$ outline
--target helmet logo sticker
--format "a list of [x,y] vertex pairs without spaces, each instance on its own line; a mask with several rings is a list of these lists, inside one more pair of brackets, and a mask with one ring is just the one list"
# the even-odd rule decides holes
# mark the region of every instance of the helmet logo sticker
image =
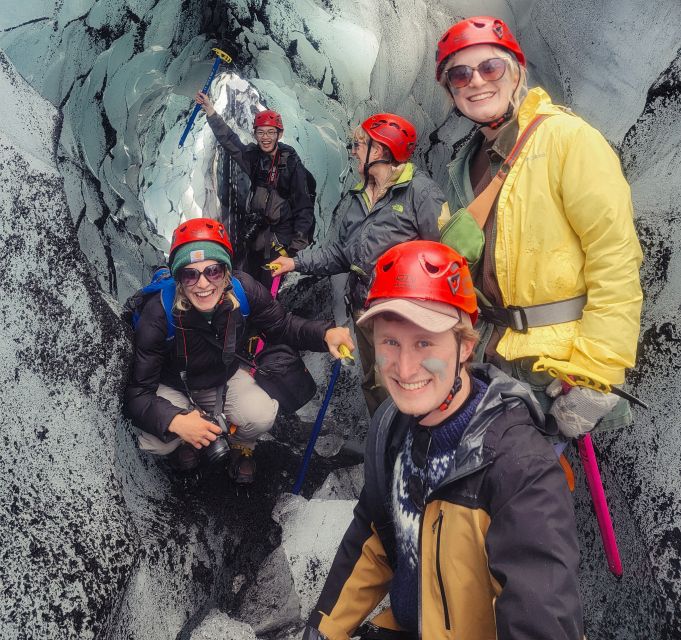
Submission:
[[448,277],[447,279],[452,295],[456,296],[458,292],[460,286],[461,280],[459,270],[456,273]]

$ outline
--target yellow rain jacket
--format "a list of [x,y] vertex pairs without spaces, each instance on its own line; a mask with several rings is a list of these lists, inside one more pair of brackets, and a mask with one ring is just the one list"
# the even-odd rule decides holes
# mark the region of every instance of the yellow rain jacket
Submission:
[[[538,128],[525,146],[502,187],[497,204],[495,259],[496,273],[504,304],[525,307],[569,299],[586,294],[587,300],[581,320],[534,328],[522,333],[507,329],[497,347],[498,353],[507,360],[539,355],[538,365],[551,366],[568,375],[588,373],[610,384],[623,383],[625,368],[634,366],[642,300],[639,276],[642,253],[634,228],[630,188],[622,174],[618,158],[602,135],[580,118],[553,103],[544,89],[536,88],[530,91],[519,110],[518,121],[520,132],[537,114],[551,115]],[[450,210],[455,211],[470,204],[462,199],[462,174],[469,172],[459,157],[450,164]],[[469,183],[466,190],[473,196]]]

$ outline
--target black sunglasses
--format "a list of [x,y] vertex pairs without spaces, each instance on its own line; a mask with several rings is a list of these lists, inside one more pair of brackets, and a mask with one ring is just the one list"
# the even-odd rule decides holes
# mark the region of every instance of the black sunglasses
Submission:
[[217,263],[208,266],[201,271],[197,269],[188,267],[180,269],[178,273],[177,278],[183,286],[192,286],[197,284],[202,274],[209,282],[214,283],[218,282],[224,278],[226,273],[226,264],[222,263]]
[[500,58],[491,58],[481,62],[478,66],[474,67],[467,65],[456,65],[447,70],[447,78],[451,87],[459,89],[468,86],[472,80],[474,71],[477,70],[482,79],[486,81],[496,81],[500,79],[504,76],[507,66],[507,60]]
[[[418,428],[414,434],[411,449],[411,460],[415,467],[422,470],[426,468],[432,438],[430,429],[424,428]],[[409,497],[418,511],[423,511],[425,504],[425,487],[424,482],[419,475],[413,474],[408,479],[407,489]]]

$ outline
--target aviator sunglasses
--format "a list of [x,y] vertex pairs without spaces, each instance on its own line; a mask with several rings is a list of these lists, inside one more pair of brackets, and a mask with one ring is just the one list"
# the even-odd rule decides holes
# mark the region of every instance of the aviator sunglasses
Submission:
[[[431,431],[426,428],[419,428],[414,434],[411,449],[411,459],[414,466],[422,470],[426,468],[431,441]],[[419,475],[413,474],[408,479],[407,491],[410,499],[418,511],[423,511],[425,504],[425,488],[424,483]]]
[[473,73],[477,70],[479,74],[484,81],[497,81],[503,77],[507,67],[507,61],[502,58],[491,58],[483,61],[475,67],[467,65],[456,65],[447,70],[447,78],[449,83],[453,88],[460,89],[469,85],[473,77]]
[[201,271],[194,268],[183,268],[178,271],[178,279],[183,286],[192,286],[198,283],[198,282],[202,274],[210,283],[216,283],[223,279],[226,273],[226,265],[223,263],[216,263],[206,267]]

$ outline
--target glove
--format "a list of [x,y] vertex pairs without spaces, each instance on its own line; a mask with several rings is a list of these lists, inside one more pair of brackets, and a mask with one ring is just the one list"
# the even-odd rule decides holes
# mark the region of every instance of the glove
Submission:
[[288,255],[293,256],[298,252],[306,248],[309,244],[305,236],[301,232],[297,232],[295,236],[290,243],[288,249]]
[[[614,408],[618,401],[618,396],[611,393],[606,394],[589,388],[576,386],[571,388],[567,394],[559,395],[554,401],[549,411],[554,417],[561,433],[569,438],[575,438],[590,432],[602,418]],[[555,397],[556,390],[562,387],[560,380],[555,380],[545,389],[548,396]]]

